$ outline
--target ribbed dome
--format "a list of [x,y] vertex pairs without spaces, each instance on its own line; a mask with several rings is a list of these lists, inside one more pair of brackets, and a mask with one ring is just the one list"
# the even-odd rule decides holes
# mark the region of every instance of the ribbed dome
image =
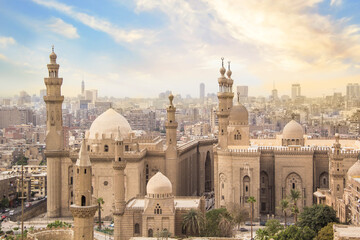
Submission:
[[128,135],[132,130],[127,120],[120,114],[111,108],[110,108],[95,119],[91,126],[89,131],[89,135],[88,139],[96,139],[96,134],[98,134],[98,138],[101,138],[104,133],[106,138],[113,138],[113,139],[118,136],[118,133],[120,130],[121,136],[124,139],[128,137]]
[[357,160],[354,165],[352,165],[349,169],[347,173],[348,176],[355,178],[360,178],[360,160]]
[[240,103],[234,106],[233,106],[230,112],[229,119],[229,123],[231,124],[235,124],[248,125],[248,113],[247,109]]
[[172,194],[172,185],[169,179],[164,175],[160,172],[157,172],[149,181],[147,185],[147,193],[148,195],[153,194]]
[[302,127],[299,123],[294,120],[292,120],[288,123],[287,123],[283,130],[283,139],[302,139],[304,134],[303,128]]

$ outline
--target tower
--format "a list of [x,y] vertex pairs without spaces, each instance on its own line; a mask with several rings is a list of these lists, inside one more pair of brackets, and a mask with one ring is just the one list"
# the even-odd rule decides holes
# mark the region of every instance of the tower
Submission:
[[169,97],[170,104],[167,109],[167,120],[165,124],[166,132],[166,148],[165,153],[166,161],[165,159],[166,169],[166,175],[169,179],[173,187],[173,192],[175,196],[179,194],[177,185],[178,181],[178,167],[177,144],[177,130],[178,124],[175,118],[176,109],[173,104],[174,95],[170,94]]
[[205,93],[205,84],[204,83],[200,83],[200,102],[203,103],[204,103]]
[[124,147],[123,140],[121,136],[120,129],[118,129],[118,134],[115,140],[115,156],[113,164],[113,173],[114,183],[114,187],[113,192],[114,190],[115,203],[113,215],[114,217],[114,240],[118,240],[123,239],[121,236],[121,222],[125,209],[125,187],[124,174],[124,170],[126,166],[126,161],[124,158]]
[[330,166],[329,165],[330,188],[333,199],[338,198],[342,198],[345,185],[345,172],[343,164],[343,158],[341,154],[341,145],[339,142],[339,135],[335,133],[335,137],[336,141],[333,145],[333,152],[330,156],[329,162]]
[[222,149],[226,148],[227,144],[227,133],[228,119],[230,106],[228,106],[229,102],[228,103],[229,95],[229,90],[228,83],[229,83],[227,79],[224,75],[226,71],[224,67],[224,63],[223,62],[224,58],[222,58],[222,67],[220,68],[220,72],[221,76],[218,78],[219,88],[219,92],[217,93],[219,104],[217,112],[219,133],[218,132],[219,145],[221,149]]
[[47,211],[47,217],[60,217],[61,213],[61,166],[62,158],[69,154],[64,149],[62,118],[62,103],[64,98],[61,94],[61,87],[63,79],[58,77],[59,66],[56,62],[57,55],[54,52],[54,47],[52,47],[52,51],[50,55],[50,64],[47,64],[49,75],[44,81],[46,86],[46,96],[43,97],[46,104],[47,119],[46,122],[47,127],[46,136],[46,144],[45,155],[47,159],[47,181],[48,188]]
[[82,80],[81,87],[81,95],[84,96],[85,90],[85,84],[84,80]]
[[232,78],[231,79],[232,71],[230,69],[230,61],[228,61],[228,69],[226,73],[227,77],[228,77],[227,81],[228,85],[227,92],[227,102],[228,110],[230,110],[233,106],[233,100],[234,94],[232,90],[233,82],[234,82]]
[[97,205],[93,205],[91,200],[92,198],[92,171],[90,159],[88,154],[86,148],[85,140],[83,140],[81,148],[80,147],[79,157],[75,165],[75,204],[70,207],[72,213],[74,218],[74,240],[90,240],[94,239],[94,232],[93,228],[94,220],[94,215],[97,210]]

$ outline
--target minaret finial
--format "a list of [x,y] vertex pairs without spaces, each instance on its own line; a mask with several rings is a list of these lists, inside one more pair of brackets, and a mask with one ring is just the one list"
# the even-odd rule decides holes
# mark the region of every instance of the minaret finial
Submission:
[[170,106],[173,106],[173,101],[174,97],[172,93],[170,93],[169,97],[168,97],[170,102]]
[[240,92],[237,92],[237,100],[239,104],[240,102]]
[[224,67],[224,57],[221,57],[222,63],[222,67]]
[[54,45],[52,45],[52,52],[54,52]]
[[230,65],[231,61],[228,61],[228,70],[230,70]]

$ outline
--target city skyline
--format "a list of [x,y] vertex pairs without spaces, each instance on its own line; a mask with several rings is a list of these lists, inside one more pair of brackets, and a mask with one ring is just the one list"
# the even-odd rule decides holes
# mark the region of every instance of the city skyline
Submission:
[[221,65],[220,57],[224,56],[226,61],[232,61],[231,68],[233,72],[234,86],[249,86],[249,95],[253,95],[251,89],[256,89],[257,95],[270,96],[274,80],[280,95],[291,95],[291,84],[300,83],[304,96],[318,97],[335,92],[345,93],[347,83],[359,83],[360,71],[360,50],[359,17],[356,12],[360,5],[354,1],[326,1],[316,0],[270,3],[242,3],[227,1],[215,1],[185,2],[181,4],[174,2],[135,1],[130,3],[123,1],[109,1],[100,6],[94,2],[83,2],[31,0],[27,1],[2,2],[3,7],[0,11],[0,81],[5,86],[0,93],[4,97],[12,96],[23,89],[32,95],[43,88],[41,79],[47,75],[46,67],[52,44],[54,44],[60,66],[60,76],[64,78],[64,96],[75,96],[81,92],[81,80],[85,80],[87,89],[99,89],[99,96],[130,97],[155,97],[161,92],[170,90],[175,94],[198,96],[200,83],[205,83],[207,93],[217,93],[216,79],[219,75],[218,69]]

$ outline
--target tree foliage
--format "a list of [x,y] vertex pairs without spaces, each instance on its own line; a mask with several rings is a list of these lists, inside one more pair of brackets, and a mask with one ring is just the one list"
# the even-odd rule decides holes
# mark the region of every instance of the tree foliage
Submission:
[[315,240],[332,240],[334,239],[334,235],[333,228],[334,223],[329,223],[329,224],[321,229],[320,230],[318,233],[317,238],[316,236]]
[[7,198],[3,198],[0,203],[0,207],[3,209],[9,207],[9,199]]
[[71,227],[71,224],[69,223],[58,220],[55,220],[57,221],[48,224],[47,227],[47,228],[51,228],[64,227]]
[[183,229],[186,229],[187,234],[190,234],[196,236],[200,235],[204,227],[204,217],[202,212],[198,210],[191,209],[190,211],[186,213],[183,217],[183,221],[182,225]]
[[244,208],[241,208],[239,204],[234,203],[230,203],[227,208],[233,219],[235,225],[236,223],[238,230],[241,223],[242,223],[246,221],[246,218],[247,220],[249,216],[249,212]]
[[206,213],[205,227],[203,232],[202,235],[208,237],[222,237],[224,232],[220,229],[219,224],[223,217],[224,218],[225,218],[232,222],[232,217],[229,213],[226,208],[221,208],[219,209],[215,209],[211,210]]
[[291,189],[290,194],[289,196],[292,202],[291,212],[294,214],[294,221],[296,224],[297,220],[297,216],[299,212],[299,209],[297,205],[297,202],[301,197],[300,191],[293,189]]
[[264,229],[260,229],[256,231],[256,239],[259,240],[267,240],[274,237],[278,232],[284,229],[279,220],[273,219],[266,221],[266,226]]
[[322,205],[314,205],[311,207],[305,207],[303,212],[300,214],[299,221],[297,224],[298,226],[303,227],[307,226],[312,229],[317,233],[318,233],[320,229],[326,226],[330,223],[333,222],[337,223],[339,222],[336,216],[336,213],[334,209],[328,206]]
[[287,227],[286,229],[277,233],[273,238],[275,240],[312,240],[316,235],[315,231],[314,231],[308,227],[307,226],[302,228],[294,225]]

